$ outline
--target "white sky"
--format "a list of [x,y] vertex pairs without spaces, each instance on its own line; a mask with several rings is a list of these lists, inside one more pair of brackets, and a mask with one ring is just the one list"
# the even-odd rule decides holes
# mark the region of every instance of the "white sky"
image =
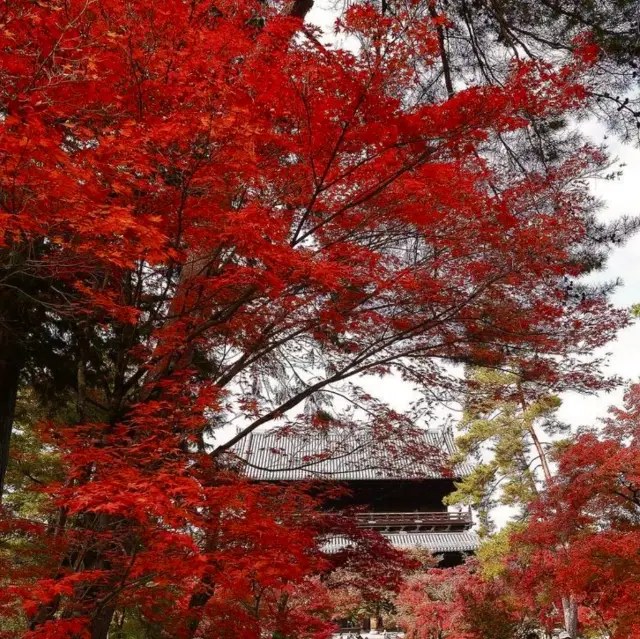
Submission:
[[[612,135],[606,141],[612,159],[616,158],[625,165],[622,177],[617,181],[592,180],[591,190],[605,205],[601,213],[602,220],[613,219],[625,214],[640,215],[640,149],[628,144],[624,145]],[[606,269],[590,278],[591,281],[610,281],[620,277],[623,283],[612,298],[615,305],[625,308],[635,303],[640,303],[640,233],[623,246],[612,253]],[[573,393],[565,393],[560,411],[560,418],[576,427],[585,424],[593,424],[596,419],[605,416],[608,406],[621,401],[623,392],[622,388],[608,395],[604,393],[592,396],[583,396]],[[602,351],[611,353],[608,371],[626,379],[637,380],[640,375],[640,321],[620,332],[617,339]],[[594,124],[584,126],[584,131],[596,143],[604,142],[605,134],[604,127]]]

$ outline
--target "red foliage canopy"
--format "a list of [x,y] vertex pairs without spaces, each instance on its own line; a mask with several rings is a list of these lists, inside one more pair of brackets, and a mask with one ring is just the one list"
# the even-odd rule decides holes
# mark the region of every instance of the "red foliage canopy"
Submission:
[[396,601],[399,622],[405,630],[409,639],[482,639],[486,637],[497,639],[510,639],[523,629],[520,623],[522,615],[517,606],[517,602],[510,598],[505,584],[499,579],[487,580],[482,577],[473,561],[465,565],[443,569],[431,569],[427,572],[410,577],[401,588]]
[[517,541],[529,550],[521,553],[513,568],[523,593],[529,593],[547,602],[551,616],[559,593],[572,593],[583,609],[583,624],[606,632],[615,639],[632,639],[640,636],[640,612],[638,606],[640,592],[640,385],[634,384],[627,390],[624,409],[613,408],[602,432],[590,431],[583,433],[560,454],[558,461],[558,476],[550,487],[533,506],[531,522]]
[[[241,416],[246,426],[239,437],[274,419],[288,419],[308,428],[319,420],[287,413],[357,375],[397,371],[429,394],[446,380],[440,360],[495,364],[514,356],[527,375],[559,387],[603,384],[592,364],[573,357],[605,343],[627,319],[602,298],[568,299],[559,281],[582,273],[591,207],[582,178],[602,159],[588,148],[538,173],[509,173],[493,162],[491,141],[525,128],[531,117],[554,117],[580,107],[583,91],[579,83],[589,56],[567,60],[564,65],[514,62],[505,86],[470,86],[442,104],[421,102],[419,66],[434,63],[437,35],[430,18],[410,10],[382,18],[370,5],[351,9],[342,27],[362,42],[358,54],[326,48],[279,4],[254,1],[19,0],[4,7],[0,35],[0,248],[9,258],[4,280],[26,306],[43,307],[49,322],[65,321],[66,364],[77,370],[76,417],[68,425],[50,424],[49,439],[61,452],[67,477],[46,489],[52,500],[48,523],[16,527],[40,548],[47,578],[8,591],[23,600],[33,636],[104,636],[117,607],[133,605],[185,636],[209,633],[206,614],[232,629],[248,617],[224,606],[254,596],[256,585],[282,591],[323,567],[312,532],[297,525],[307,497],[287,490],[281,496],[230,477],[220,468],[221,446],[212,452],[204,434]],[[357,411],[328,421],[346,428],[407,431],[409,422],[346,384],[340,396],[360,400]],[[24,281],[51,284],[31,290]]]

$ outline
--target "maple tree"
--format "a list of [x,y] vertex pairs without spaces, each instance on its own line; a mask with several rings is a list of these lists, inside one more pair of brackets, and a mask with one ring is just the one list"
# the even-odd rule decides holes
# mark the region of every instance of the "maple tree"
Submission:
[[[434,319],[428,327],[411,326],[410,310],[430,265],[444,261],[443,254],[429,256],[430,247],[452,242],[464,247],[464,236],[421,238],[411,229],[424,227],[428,216],[416,213],[421,197],[444,197],[436,192],[417,194],[404,232],[387,204],[405,181],[430,167],[439,169],[441,185],[447,170],[462,169],[462,155],[447,143],[463,133],[469,157],[490,147],[495,123],[503,136],[525,126],[524,116],[563,112],[555,98],[522,108],[510,103],[509,114],[498,112],[509,90],[467,91],[454,103],[430,109],[430,131],[419,134],[438,143],[417,148],[410,129],[418,120],[397,113],[399,95],[410,96],[414,74],[397,75],[392,88],[380,84],[381,78],[402,67],[428,66],[436,56],[436,32],[408,34],[422,43],[411,48],[394,43],[372,74],[350,72],[355,102],[341,101],[342,128],[318,93],[311,100],[287,74],[299,58],[287,47],[292,25],[276,36],[258,29],[254,21],[239,28],[233,44],[208,72],[185,65],[191,102],[177,102],[187,83],[175,66],[175,25],[153,35],[126,30],[134,51],[124,52],[110,23],[96,23],[91,11],[80,15],[97,33],[83,32],[62,63],[55,63],[55,49],[44,67],[33,62],[62,34],[72,37],[60,13],[16,8],[6,51],[6,114],[5,185],[14,198],[7,201],[7,244],[3,308],[25,310],[22,318],[5,317],[3,337],[25,353],[11,354],[7,361],[22,363],[37,331],[64,344],[44,344],[48,353],[65,347],[67,361],[31,363],[30,367],[76,388],[67,360],[71,358],[83,380],[110,359],[118,362],[118,371],[98,371],[109,379],[107,409],[113,421],[124,410],[151,365],[143,353],[159,331],[165,352],[175,350],[172,335],[186,330],[185,364],[198,352],[201,366],[211,368],[216,357],[223,359],[213,381],[227,388],[253,364],[252,373],[268,359],[272,376],[291,377],[296,357],[288,367],[276,353],[310,335],[323,348],[302,350],[320,360],[340,359],[346,371],[329,373],[332,381],[412,355],[414,350],[393,348],[445,323],[442,310],[464,304],[463,281],[458,284],[458,300],[433,298]],[[491,206],[522,207],[524,184],[544,191],[544,180],[559,180],[564,171],[582,170],[574,165],[557,167],[534,187],[529,176],[517,178],[508,190],[494,177],[491,183],[499,195],[486,194],[487,173],[464,170],[453,191],[477,188]],[[288,112],[289,130],[274,128],[265,111],[253,108],[250,68],[266,63],[266,55],[281,57],[286,65],[259,89],[273,109]],[[242,219],[257,207],[281,211],[269,224],[288,229],[289,239],[268,235],[256,243]],[[356,357],[357,328],[390,319],[386,305],[407,309],[394,318],[394,337],[371,334],[366,359]],[[259,317],[250,346],[219,345],[222,327]],[[486,122],[456,122],[449,117],[462,109],[471,112],[473,101],[498,100]],[[227,229],[222,245],[207,225],[196,224],[195,216],[213,204]],[[317,392],[303,375],[304,395],[267,410],[259,406],[254,412],[264,421]],[[218,86],[227,72],[222,60],[241,60],[245,70],[232,91]],[[102,321],[116,319],[114,334],[96,334],[80,321],[64,322],[78,314]],[[341,69],[349,55],[321,58],[327,80],[349,79]],[[181,360],[155,349],[153,377]],[[189,35],[237,27],[217,15]],[[386,20],[385,28],[411,21],[427,32],[429,20],[409,14]],[[492,270],[498,278],[498,261],[488,254],[477,265],[471,260],[464,268]],[[190,251],[189,245],[206,246],[209,238],[220,252],[215,259]],[[349,265],[351,279],[339,271],[348,269],[339,253],[347,245],[361,266]],[[42,183],[56,184],[36,203],[26,197]],[[323,330],[338,333],[349,328],[352,339],[330,343]],[[244,264],[242,254],[258,255],[267,250],[267,263]],[[14,389],[19,370],[13,365],[2,388]],[[306,245],[325,235],[326,250],[315,253]],[[535,82],[536,64],[519,66],[519,72]],[[3,420],[10,423],[12,390],[3,406]],[[383,268],[373,258],[392,252],[395,259]],[[375,239],[384,225],[394,227],[381,245]],[[346,200],[341,190],[347,181],[359,186]],[[91,39],[102,37],[111,45],[96,52]],[[24,51],[13,45],[21,29],[28,46]],[[275,295],[297,307],[276,309]],[[260,169],[262,182],[277,185],[272,192],[255,183]],[[72,202],[74,217],[54,212]],[[106,349],[89,367],[85,361],[100,347]],[[393,133],[389,140],[377,140],[382,127]],[[20,164],[24,147],[35,161]],[[487,271],[474,283],[492,285]],[[359,151],[350,147],[367,130]],[[199,58],[216,53],[213,41]],[[212,313],[197,330],[186,328]],[[214,152],[206,145],[211,138],[220,141]],[[447,355],[464,357],[466,345]],[[216,95],[214,120],[210,106],[212,91]],[[149,91],[146,111],[140,86]],[[311,39],[304,64],[309,65],[313,43]],[[418,102],[412,106],[415,114],[428,106]],[[455,209],[449,192],[442,204]],[[377,214],[362,218],[365,205]],[[593,219],[583,214],[582,223],[592,227]],[[467,235],[485,232],[468,225]],[[441,216],[437,226],[446,229],[448,220]],[[256,6],[246,15],[269,11]],[[210,349],[204,337],[217,336]],[[510,87],[523,88],[512,75]],[[161,25],[161,14],[148,17]],[[27,143],[37,136],[37,150]],[[298,180],[309,182],[300,193]],[[363,51],[362,65],[372,61]],[[206,297],[206,309],[195,308]],[[105,382],[93,382],[104,393]],[[179,41],[185,50],[194,43]],[[20,107],[32,114],[24,119]],[[176,93],[165,90],[173,82]]]
[[[580,112],[586,94],[580,80],[593,64],[594,46],[588,39],[558,63],[513,60],[503,83],[472,86],[442,102],[421,99],[419,71],[438,60],[438,18],[409,9],[384,16],[371,5],[350,9],[339,27],[361,43],[356,54],[322,45],[312,29],[302,28],[303,6],[260,2],[65,0],[36,4],[24,0],[3,7],[0,37],[0,159],[2,342],[12,347],[2,365],[2,453],[5,457],[19,379],[28,379],[34,391],[72,397],[65,415],[43,421],[42,438],[59,456],[64,476],[39,488],[47,501],[37,518],[7,521],[3,530],[40,558],[37,565],[18,562],[7,568],[14,584],[3,593],[4,610],[26,612],[26,637],[103,636],[130,611],[180,637],[290,631],[293,617],[309,634],[327,632],[321,611],[302,620],[299,604],[321,587],[311,577],[325,569],[308,495],[255,487],[227,469],[233,444],[263,424],[275,421],[288,430],[345,428],[383,438],[393,431],[411,456],[412,413],[401,415],[357,387],[359,376],[397,373],[422,391],[425,402],[451,383],[443,361],[495,365],[515,359],[529,377],[561,387],[605,387],[608,383],[585,355],[610,339],[629,318],[610,306],[604,293],[572,298],[561,283],[592,268],[594,213],[583,179],[604,163],[600,153],[586,146],[545,167],[516,175],[495,160],[494,141],[526,131],[531,119]],[[240,433],[215,448],[211,436],[240,417]]]
[[460,629],[461,623],[460,611],[456,605],[456,587],[453,577],[458,576],[459,568],[453,569],[432,569],[419,576],[409,579],[399,594],[396,603],[398,610],[399,623],[406,629],[408,636],[414,639],[443,639],[447,637],[454,637],[462,639],[469,636]]
[[[357,621],[363,618],[375,619],[378,629],[395,626],[395,603],[397,595],[405,586],[407,577],[419,573],[437,566],[438,560],[426,550],[416,549],[389,552],[384,546],[375,549],[371,548],[369,552],[376,560],[371,564],[362,561],[362,553],[353,553],[350,562],[341,561],[341,566],[329,574],[326,583],[330,591],[333,613],[335,619],[346,619]],[[377,535],[373,535],[370,540],[375,543]]]
[[583,626],[617,639],[637,637],[639,624],[637,603],[640,590],[640,573],[638,561],[640,546],[640,473],[638,450],[640,419],[640,386],[633,383],[626,392],[624,408],[613,408],[601,431],[586,431],[560,450],[558,457],[558,474],[551,485],[532,505],[532,516],[526,528],[517,535],[517,543],[524,545],[524,550],[511,560],[512,578],[517,579],[523,591],[544,602],[548,618],[553,619],[553,608],[560,592],[574,592],[581,609]]
[[468,561],[465,565],[442,569],[431,569],[427,572],[417,573],[406,580],[397,597],[398,621],[405,630],[409,639],[509,639],[526,635],[532,627],[525,617],[525,610],[520,607],[518,599],[510,596],[510,589],[503,580],[483,578],[476,561]]
[[[589,113],[625,139],[639,142],[640,118],[638,86],[639,52],[638,30],[640,26],[636,5],[626,0],[606,0],[596,3],[586,0],[558,0],[504,2],[497,0],[433,0],[414,4],[415,10],[428,12],[429,16],[441,18],[438,27],[438,52],[439,64],[424,70],[421,91],[433,100],[452,95],[461,87],[484,82],[493,83],[503,81],[506,72],[505,57],[528,59],[552,59],[571,50],[585,33],[590,33],[599,50],[586,83]],[[528,135],[516,141],[503,139],[499,143],[515,165],[526,166],[552,161],[566,151],[576,133],[564,118],[544,121],[534,118]],[[395,0],[380,0],[381,12],[391,14],[406,7],[406,3]]]
[[[118,598],[118,605],[109,610],[109,628],[126,636],[173,636],[258,637],[265,636],[314,639],[328,637],[335,628],[333,600],[329,590],[343,587],[335,577],[329,584],[328,575],[350,574],[349,586],[367,592],[397,587],[406,559],[377,534],[357,529],[351,519],[319,510],[321,499],[297,485],[287,487],[250,483],[233,472],[218,474],[215,482],[192,508],[193,496],[182,494],[181,515],[190,525],[172,522],[166,496],[161,504],[162,485],[154,494],[136,500],[141,511],[151,498],[162,511],[165,524],[146,529],[131,512],[112,523],[107,536],[94,520],[67,532],[63,539],[53,524],[20,517],[3,528],[3,537],[11,552],[3,557],[3,567],[13,578],[3,596],[1,609],[4,620],[15,619],[19,601],[31,630],[26,636],[74,637],[105,631],[88,617],[96,614],[95,588],[106,590],[108,603]],[[329,534],[340,534],[347,545],[342,551],[329,553],[323,550]],[[58,557],[78,558],[77,548],[84,548],[82,571],[54,563]],[[376,587],[370,585],[371,571],[367,568],[381,561]],[[89,570],[90,554],[99,552],[103,563]],[[135,545],[128,554],[118,552],[118,545]],[[26,635],[17,619],[15,635]],[[64,608],[65,614],[54,620],[55,610]]]

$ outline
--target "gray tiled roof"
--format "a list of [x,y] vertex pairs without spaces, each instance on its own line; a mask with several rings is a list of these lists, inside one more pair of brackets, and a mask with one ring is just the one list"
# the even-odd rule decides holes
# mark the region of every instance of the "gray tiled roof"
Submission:
[[455,450],[453,435],[449,429],[427,430],[416,429],[402,440],[391,437],[382,442],[374,440],[369,436],[352,433],[314,434],[313,436],[285,435],[276,430],[254,432],[237,444],[231,451],[245,463],[244,472],[251,478],[257,480],[300,480],[307,479],[360,480],[415,479],[426,478],[461,477],[470,473],[473,467],[468,463],[459,464],[451,470],[446,470],[446,461]]
[[[408,533],[387,533],[382,535],[396,548],[404,550],[417,548],[428,550],[433,553],[456,552],[468,552],[475,551],[478,547],[480,542],[476,533],[472,531],[462,531],[460,532],[430,532]],[[346,538],[335,537],[327,541],[323,548],[326,552],[335,552],[347,546],[349,542]]]

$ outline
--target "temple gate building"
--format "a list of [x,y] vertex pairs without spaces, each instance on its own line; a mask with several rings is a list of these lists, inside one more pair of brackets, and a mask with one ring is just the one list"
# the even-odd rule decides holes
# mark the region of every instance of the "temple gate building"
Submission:
[[[382,440],[350,431],[341,434],[283,435],[277,430],[252,433],[236,445],[233,451],[242,462],[243,471],[252,481],[291,482],[316,479],[337,481],[348,489],[345,496],[326,505],[331,509],[358,508],[355,516],[359,527],[378,531],[397,549],[425,549],[438,556],[441,568],[461,564],[465,555],[472,554],[479,545],[478,536],[471,529],[473,524],[471,510],[448,510],[442,499],[455,490],[454,482],[471,471],[471,465],[465,462],[451,469],[445,463],[455,451],[454,438],[450,429],[426,430],[414,429],[407,441],[398,442],[391,437]],[[375,616],[360,620],[360,629],[366,631],[379,629],[380,619]],[[335,535],[325,547],[328,551],[338,550],[349,542]]]
[[[401,549],[425,549],[440,557],[440,565],[449,566],[461,563],[464,555],[475,552],[479,543],[476,533],[471,530],[473,522],[470,510],[450,510],[443,503],[443,498],[455,490],[454,481],[470,472],[471,464],[463,463],[447,471],[440,462],[434,464],[434,457],[439,455],[444,461],[456,450],[451,429],[421,430],[416,436],[423,441],[410,442],[414,450],[418,445],[434,454],[419,461],[410,461],[393,442],[382,443],[365,438],[356,438],[353,433],[346,435],[283,436],[276,430],[252,433],[234,448],[235,454],[246,463],[244,471],[251,479],[258,481],[286,482],[315,479],[338,481],[348,489],[349,495],[330,506],[335,509],[352,506],[363,509],[355,515],[361,527],[376,530],[386,537],[394,547]],[[336,549],[346,542],[337,537],[328,544]]]

